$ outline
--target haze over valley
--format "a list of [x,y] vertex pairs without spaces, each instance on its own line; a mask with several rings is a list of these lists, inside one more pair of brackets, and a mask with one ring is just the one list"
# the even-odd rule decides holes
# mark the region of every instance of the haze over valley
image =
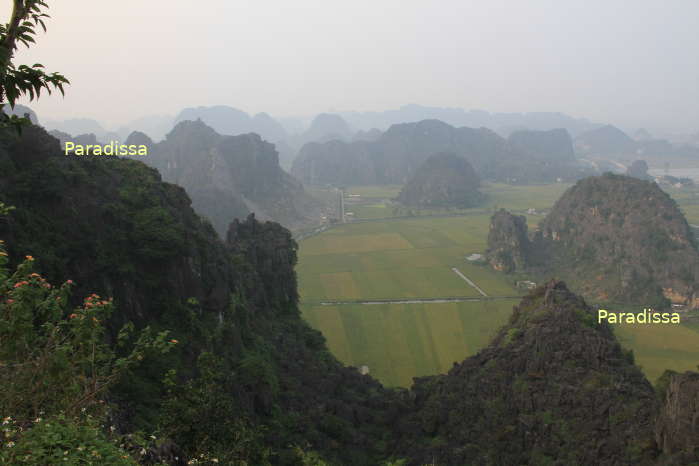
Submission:
[[1,464],[418,466],[503,465],[686,465],[699,463],[699,98],[695,2],[548,1],[516,2],[274,2],[112,2],[13,0],[0,4],[0,128],[0,374]]

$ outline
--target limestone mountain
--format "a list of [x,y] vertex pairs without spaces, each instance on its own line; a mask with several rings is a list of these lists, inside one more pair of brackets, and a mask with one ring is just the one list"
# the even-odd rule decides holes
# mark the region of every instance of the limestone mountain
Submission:
[[456,127],[463,126],[477,128],[483,127],[495,129],[500,133],[509,133],[508,129],[512,128],[545,131],[555,128],[564,128],[574,136],[594,128],[601,126],[582,118],[575,118],[565,114],[556,112],[539,112],[517,113],[491,112],[473,109],[434,107],[415,104],[408,104],[399,108],[378,112],[374,111],[366,112],[344,112],[340,113],[347,122],[356,128],[366,130],[374,127],[383,130],[395,124],[420,121],[430,119],[436,119]]
[[266,140],[274,143],[286,139],[286,131],[277,121],[264,112],[251,117],[248,113],[232,107],[220,105],[218,106],[205,106],[185,108],[175,117],[174,125],[183,121],[200,119],[218,133],[224,135],[236,135],[250,133],[256,133]]
[[628,168],[626,174],[628,176],[644,180],[652,180],[653,178],[648,173],[648,166],[645,160],[635,160]]
[[553,129],[546,131],[533,131],[529,130],[515,131],[508,137],[508,141],[512,147],[528,157],[534,159],[553,162],[566,161],[571,163],[575,162],[575,156],[572,139],[569,133],[564,129]]
[[13,108],[6,104],[4,108],[3,106],[2,112],[11,115],[15,115],[19,117],[24,117],[27,113],[32,124],[39,124],[38,117],[35,111],[28,107],[23,105],[17,104]]
[[42,119],[42,125],[48,130],[56,130],[73,135],[94,133],[99,140],[108,131],[96,120],[89,118],[72,118],[74,119],[60,120]]
[[[489,240],[490,262],[494,265],[512,263],[515,269],[528,269],[542,276],[555,276],[565,279],[577,292],[596,300],[635,303],[645,306],[661,305],[667,300],[699,308],[699,255],[693,234],[684,216],[672,198],[659,188],[655,183],[621,175],[606,174],[602,176],[586,178],[567,190],[532,235],[528,235],[526,223],[497,220],[505,214],[498,214],[492,219]],[[530,258],[527,260],[506,260],[512,258]]]
[[[565,138],[560,138],[557,133],[529,136],[525,135],[516,137],[517,146],[488,129],[456,128],[437,120],[425,120],[420,122],[393,125],[375,141],[311,143],[302,147],[292,167],[292,174],[306,183],[321,184],[404,184],[430,155],[441,152],[452,152],[467,159],[482,179],[525,183],[539,181],[554,181],[558,178],[569,180],[576,179],[588,172],[570,158],[570,149]],[[543,139],[548,144],[547,153],[539,153]]]
[[469,162],[453,153],[439,153],[430,157],[417,169],[415,174],[402,189],[397,199],[401,203],[408,206],[427,208],[432,207],[472,207],[478,205],[483,199],[483,195],[477,190],[481,182]]
[[590,130],[578,136],[575,141],[576,151],[581,154],[587,155],[604,156],[630,155],[635,153],[637,146],[636,142],[625,133],[614,126],[610,125],[606,125],[601,127]]
[[[321,334],[307,326],[300,315],[295,270],[297,245],[287,229],[273,222],[258,222],[253,215],[230,223],[224,240],[191,208],[189,196],[181,187],[162,181],[159,173],[138,160],[113,157],[64,157],[58,141],[39,127],[27,127],[22,134],[0,133],[0,201],[16,208],[0,220],[0,236],[5,242],[12,268],[32,254],[34,268],[54,284],[73,279],[75,306],[90,292],[113,297],[116,308],[108,323],[111,340],[125,320],[140,328],[169,329],[179,342],[171,352],[134,371],[108,397],[110,420],[118,435],[154,431],[170,453],[151,460],[181,465],[205,452],[227,463],[290,465],[309,464],[298,457],[295,446],[317,453],[328,464],[375,465],[405,457],[411,465],[516,464],[686,465],[696,461],[696,373],[667,375],[662,398],[658,398],[606,324],[598,325],[590,309],[559,282],[551,282],[528,295],[490,345],[443,375],[418,379],[412,390],[390,390],[353,368],[342,366],[330,353]],[[216,133],[192,121],[170,137],[190,141],[192,150]],[[214,147],[225,152],[225,144],[259,144],[258,138],[220,138]]]
[[326,142],[334,139],[347,140],[352,137],[352,132],[344,119],[339,115],[327,113],[321,113],[314,118],[308,130],[303,134],[302,139],[306,141]]
[[[223,236],[229,223],[235,218],[245,218],[249,212],[255,212],[258,219],[277,221],[292,229],[320,221],[322,205],[307,193],[300,183],[280,168],[277,153],[274,146],[253,133],[234,136],[223,136],[200,120],[180,122],[161,143],[152,144],[148,156],[142,159],[159,170],[164,179],[183,186],[191,196],[195,210],[211,220],[216,230]],[[147,136],[141,135],[138,139],[146,141]],[[137,137],[133,132],[129,139]]]
[[622,349],[608,324],[597,324],[596,313],[580,298],[571,293],[562,282],[552,281],[530,293],[515,309],[509,321],[497,334],[489,345],[474,356],[454,365],[446,375],[417,378],[411,392],[410,412],[397,427],[403,433],[399,448],[410,460],[409,465],[437,464],[442,465],[522,465],[526,464],[597,465],[654,465],[658,454],[654,439],[654,427],[659,405],[653,388],[633,361],[633,356]]
[[528,233],[526,217],[522,215],[513,215],[502,208],[491,217],[487,245],[486,256],[491,266],[496,270],[509,273],[519,270],[524,270],[532,266],[532,248]]
[[[305,324],[300,317],[294,269],[297,245],[287,230],[273,222],[260,223],[253,216],[232,223],[224,241],[192,210],[189,197],[183,188],[162,181],[157,171],[136,160],[114,157],[63,157],[58,141],[39,127],[25,128],[22,137],[0,135],[0,201],[15,207],[10,216],[0,219],[0,236],[5,242],[13,265],[30,253],[36,258],[35,269],[55,283],[74,280],[76,299],[91,293],[113,297],[118,310],[108,324],[113,331],[129,320],[139,328],[149,325],[158,329],[169,329],[181,343],[175,352],[134,373],[111,395],[111,421],[121,433],[155,429],[170,402],[162,379],[170,368],[177,371],[179,387],[195,399],[183,398],[176,412],[175,422],[166,428],[171,443],[190,457],[202,441],[224,453],[236,447],[240,453],[256,446],[273,451],[274,464],[299,464],[292,445],[309,446],[337,464],[377,464],[389,455],[385,440],[391,435],[388,425],[395,417],[394,396],[374,380],[340,364],[326,349],[322,335]],[[206,369],[216,377],[207,391],[197,392],[186,384],[200,381],[198,360],[212,354],[218,368]],[[225,140],[224,144],[259,144],[258,138]],[[179,462],[172,456],[170,464],[183,464],[181,453]],[[253,427],[260,435],[247,436]]]

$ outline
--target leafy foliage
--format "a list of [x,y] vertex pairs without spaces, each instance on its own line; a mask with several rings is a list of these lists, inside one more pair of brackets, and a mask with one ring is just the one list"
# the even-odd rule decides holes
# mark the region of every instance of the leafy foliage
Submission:
[[113,308],[112,300],[93,294],[87,297],[81,306],[70,310],[71,279],[56,288],[34,270],[34,257],[28,256],[11,272],[8,267],[8,256],[0,240],[0,378],[4,382],[0,394],[0,414],[3,418],[4,435],[0,443],[0,464],[55,464],[59,461],[69,464],[135,464],[128,454],[105,435],[99,428],[99,420],[104,420],[108,409],[105,400],[108,389],[125,373],[138,365],[150,352],[165,353],[176,344],[176,340],[167,340],[166,330],[155,335],[147,328],[135,334],[133,325],[128,324],[118,333],[114,347],[104,342],[105,322]]
[[[7,102],[13,109],[17,99],[23,96],[28,96],[30,100],[37,99],[43,90],[51,94],[52,90],[58,90],[64,95],[64,85],[70,82],[61,74],[56,72],[47,73],[42,64],[36,63],[30,66],[26,65],[16,66],[13,62],[13,57],[20,43],[27,47],[35,42],[36,28],[40,26],[45,33],[46,29],[45,20],[50,16],[43,11],[49,7],[44,0],[14,0],[12,13],[9,24],[0,24],[0,111]],[[0,126],[14,126],[18,129],[30,122],[27,118],[0,113]]]
[[25,431],[10,417],[5,418],[2,423],[5,434],[5,445],[0,450],[0,463],[5,464],[40,466],[51,464],[73,464],[127,466],[138,464],[127,452],[108,439],[101,431],[95,419],[85,416],[81,423],[62,414],[48,419],[38,418],[33,422],[33,426]]

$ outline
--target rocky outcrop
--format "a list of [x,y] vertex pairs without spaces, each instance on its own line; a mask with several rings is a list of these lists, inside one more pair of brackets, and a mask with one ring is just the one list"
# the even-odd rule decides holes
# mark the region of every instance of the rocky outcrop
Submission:
[[308,144],[302,147],[292,167],[292,173],[306,183],[329,184],[404,184],[430,155],[442,152],[451,152],[463,157],[470,163],[481,178],[517,183],[525,183],[539,181],[555,181],[559,178],[567,180],[577,179],[586,173],[575,161],[570,159],[568,149],[564,147],[540,153],[540,147],[550,143],[549,139],[557,140],[559,132],[541,135],[534,133],[515,138],[518,145],[514,145],[488,129],[456,128],[437,120],[426,120],[418,122],[393,125],[375,141],[361,141],[349,143],[337,141],[323,144]]
[[412,397],[411,412],[396,427],[402,434],[398,450],[409,459],[409,464],[480,465],[559,464],[572,465],[653,465],[658,454],[654,440],[654,424],[658,402],[653,389],[633,361],[633,357],[622,349],[609,326],[596,324],[596,313],[580,298],[572,294],[562,282],[552,281],[533,291],[515,308],[508,324],[499,331],[492,343],[477,354],[454,366],[446,375],[417,378],[411,392]]
[[531,265],[530,258],[532,246],[529,239],[526,217],[512,214],[502,209],[491,217],[488,239],[488,248],[486,252],[486,257],[491,266],[496,270],[508,273],[525,270]]
[[699,373],[693,372],[686,372],[682,374],[674,373],[666,373],[663,377],[663,403],[656,427],[655,436],[659,446],[666,458],[663,464],[678,465],[695,464],[699,462]]
[[[674,201],[654,183],[625,176],[606,174],[599,177],[586,178],[567,190],[539,226],[539,233],[532,240],[530,252],[538,257],[531,271],[539,275],[562,277],[577,292],[596,300],[635,303],[648,307],[666,307],[667,301],[699,308],[699,255],[693,234],[684,216]],[[523,239],[513,240],[513,229],[523,238],[521,232],[506,215],[500,213],[498,222],[495,216],[489,238],[489,245],[493,266],[508,270],[507,264],[514,263],[514,270],[521,263],[507,258],[517,258]]]
[[476,206],[483,200],[483,196],[478,190],[480,181],[473,168],[465,159],[452,153],[439,153],[428,158],[403,188],[397,199],[401,203],[408,206],[424,208],[437,207],[455,207],[466,208]]

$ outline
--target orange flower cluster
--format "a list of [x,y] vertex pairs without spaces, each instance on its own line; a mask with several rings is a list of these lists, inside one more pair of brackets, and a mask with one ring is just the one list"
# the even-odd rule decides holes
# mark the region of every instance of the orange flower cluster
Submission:
[[110,304],[112,301],[112,297],[108,300],[101,300],[99,295],[93,293],[93,294],[86,298],[85,300],[85,304],[84,304],[86,308],[89,308],[100,305],[103,306]]

